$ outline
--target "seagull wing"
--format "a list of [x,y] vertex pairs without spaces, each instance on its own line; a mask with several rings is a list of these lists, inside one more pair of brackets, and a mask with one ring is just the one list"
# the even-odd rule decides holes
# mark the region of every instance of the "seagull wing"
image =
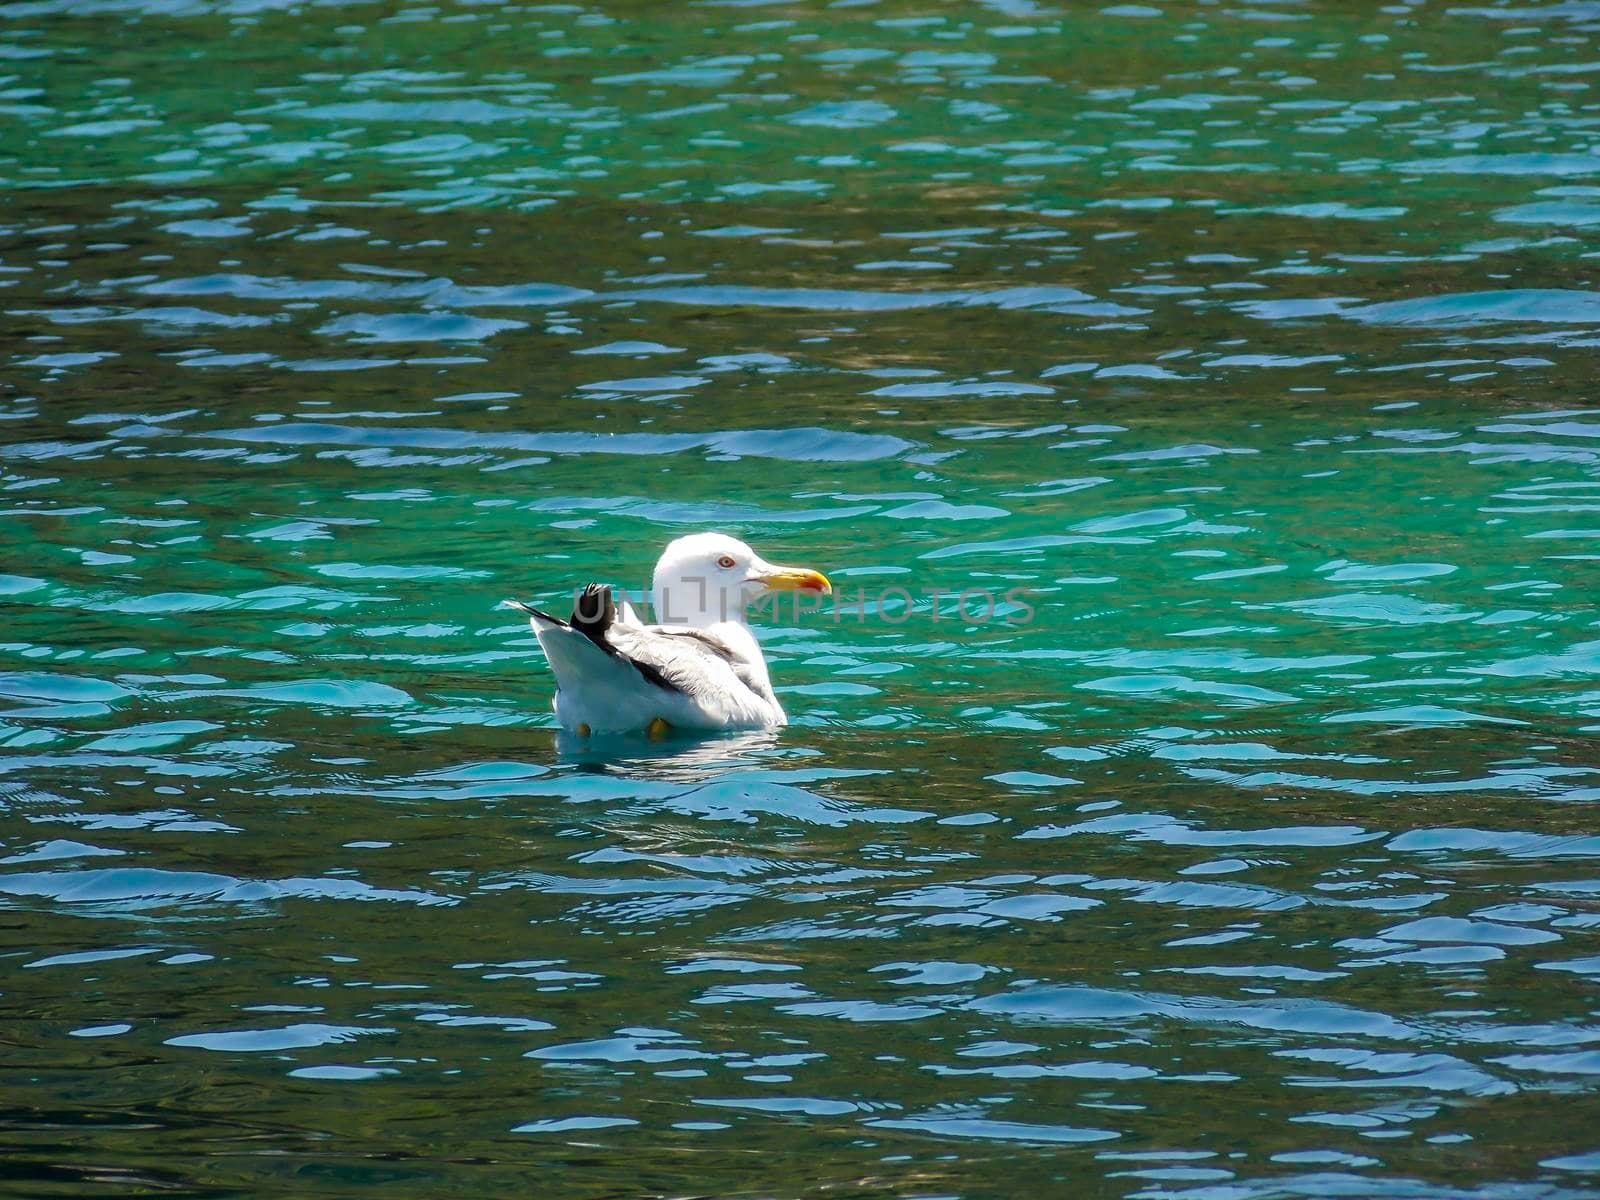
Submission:
[[669,682],[691,696],[705,696],[708,691],[722,694],[746,692],[760,702],[775,703],[770,685],[753,664],[722,640],[703,630],[674,627],[613,625],[607,632],[607,641],[631,660],[653,666]]

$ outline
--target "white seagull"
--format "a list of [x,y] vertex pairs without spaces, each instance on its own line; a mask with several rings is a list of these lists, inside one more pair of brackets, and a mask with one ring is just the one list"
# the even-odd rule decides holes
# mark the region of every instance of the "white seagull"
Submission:
[[563,620],[516,600],[505,602],[526,612],[557,681],[553,707],[560,725],[581,735],[645,731],[658,738],[670,730],[713,731],[786,725],[787,717],[772,689],[764,656],[746,621],[746,607],[772,591],[832,592],[830,581],[816,570],[776,566],[763,560],[748,544],[720,533],[699,533],[674,540],[657,560],[651,593],[657,624],[642,624],[626,601],[618,608],[609,585],[589,584],[577,598],[571,620]]

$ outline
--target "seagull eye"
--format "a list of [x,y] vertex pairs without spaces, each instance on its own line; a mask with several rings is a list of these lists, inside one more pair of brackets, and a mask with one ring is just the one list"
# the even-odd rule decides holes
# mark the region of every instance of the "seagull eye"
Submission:
[[717,560],[717,565],[723,569],[730,569],[736,566],[736,561],[732,556],[724,555]]

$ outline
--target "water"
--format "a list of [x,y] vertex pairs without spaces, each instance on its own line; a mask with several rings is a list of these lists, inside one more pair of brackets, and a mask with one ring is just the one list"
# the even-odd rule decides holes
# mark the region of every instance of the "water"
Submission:
[[[1600,633],[1593,604],[1600,490],[1593,230],[1600,208],[1594,4],[1441,6],[936,4],[406,5],[27,0],[0,7],[7,130],[0,152],[0,300],[4,306],[0,840],[6,1185],[14,1195],[597,1195],[1578,1197],[1598,1194]],[[586,749],[556,738],[541,655],[503,596],[555,603],[596,575],[636,589],[672,535],[714,525],[886,602],[772,624],[763,634],[792,727],[723,741]],[[953,618],[948,593],[1016,589],[1032,610]]]

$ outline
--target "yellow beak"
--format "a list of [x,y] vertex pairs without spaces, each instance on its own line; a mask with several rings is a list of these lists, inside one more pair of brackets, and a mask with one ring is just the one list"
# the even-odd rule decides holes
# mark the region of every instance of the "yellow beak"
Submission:
[[832,594],[831,583],[825,575],[817,571],[803,568],[775,567],[756,577],[757,581],[772,591],[815,591],[825,594]]

